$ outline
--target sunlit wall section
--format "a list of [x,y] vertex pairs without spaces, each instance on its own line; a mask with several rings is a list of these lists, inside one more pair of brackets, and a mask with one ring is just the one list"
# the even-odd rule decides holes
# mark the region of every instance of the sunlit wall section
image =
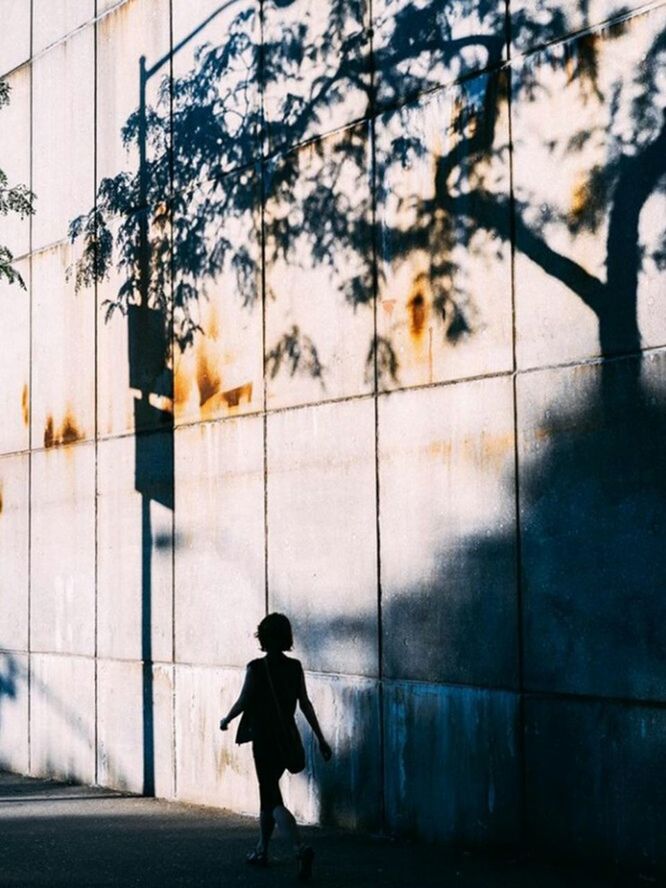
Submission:
[[526,844],[548,853],[619,862],[652,875],[666,868],[663,789],[657,779],[666,725],[666,663],[660,629],[664,622],[666,267],[666,6],[661,2],[339,0],[0,0],[0,74],[12,90],[1,116],[0,169],[38,194],[33,218],[0,217],[0,243],[9,247],[26,288],[0,280],[0,408],[0,766],[255,813],[259,804],[250,751],[217,729],[257,651],[255,625],[270,610],[289,614],[312,698],[335,756],[325,765],[305,724],[307,771],[284,781],[287,801],[301,820],[481,847]]

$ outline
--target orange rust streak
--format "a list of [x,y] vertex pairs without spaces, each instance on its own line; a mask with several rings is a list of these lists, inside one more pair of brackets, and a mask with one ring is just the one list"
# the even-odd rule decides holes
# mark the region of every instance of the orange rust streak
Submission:
[[250,403],[252,399],[253,386],[251,382],[223,392],[221,396],[229,408],[237,408],[241,402]]
[[49,415],[46,422],[44,433],[44,447],[47,448],[53,447],[55,444],[54,426],[53,417]]
[[220,376],[210,365],[205,352],[200,351],[197,357],[197,384],[200,397],[199,402],[201,408],[219,391],[221,382]]
[[27,384],[23,386],[21,399],[22,415],[24,424],[28,427],[29,421],[29,389]]
[[63,444],[72,443],[82,438],[83,435],[76,425],[74,418],[69,413],[64,417],[62,428],[61,426],[60,439]]
[[44,448],[50,448],[62,445],[70,444],[82,439],[85,435],[78,427],[75,419],[69,410],[65,415],[61,426],[57,431],[55,428],[53,418],[50,414],[47,418],[44,433]]
[[427,288],[428,284],[427,276],[422,272],[415,277],[411,287],[407,302],[407,307],[409,315],[409,328],[411,336],[416,342],[419,342],[425,330],[428,312]]

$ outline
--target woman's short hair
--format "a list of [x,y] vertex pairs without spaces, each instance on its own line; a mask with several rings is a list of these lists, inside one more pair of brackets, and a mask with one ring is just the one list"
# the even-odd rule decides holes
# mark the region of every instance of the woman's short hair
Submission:
[[293,638],[291,625],[289,620],[284,614],[278,613],[271,613],[262,620],[259,624],[255,635],[259,642],[261,649],[265,651],[283,651],[290,650],[293,646]]

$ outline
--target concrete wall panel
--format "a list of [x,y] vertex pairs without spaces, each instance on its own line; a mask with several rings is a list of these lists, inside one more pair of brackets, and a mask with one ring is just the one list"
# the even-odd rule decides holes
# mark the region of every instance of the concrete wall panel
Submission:
[[[170,252],[171,226],[166,213],[158,218],[155,214],[135,213],[112,220],[108,226],[112,244],[108,273],[97,285],[97,411],[98,433],[100,437],[171,427],[173,420],[173,393],[170,308],[171,304],[171,277],[168,262],[159,264],[160,271],[151,276],[148,297],[148,309],[144,316],[137,307],[141,297],[140,270],[144,262],[155,270],[157,255],[165,256]],[[149,406],[137,402],[145,387],[149,392]],[[147,251],[142,240],[143,225],[147,220],[147,237],[150,247]]]
[[378,77],[377,95],[380,103],[390,103],[402,98],[455,80],[462,76],[499,64],[506,56],[505,13],[502,4],[480,1],[443,4],[435,0],[374,0],[373,9],[375,35],[374,44]]
[[0,76],[5,74],[29,59],[31,37],[30,33],[31,21],[30,3],[22,2],[15,0],[0,0],[0,19],[3,23],[3,27],[0,33]]
[[[664,234],[663,197],[644,201],[656,189],[663,150],[659,143],[665,89],[649,68],[666,21],[664,8],[635,18],[624,25],[605,29],[530,57],[516,73],[514,95],[515,182],[517,215],[515,272],[518,364],[530,367],[637,349],[642,345],[661,345],[666,336],[657,294],[664,289],[664,272],[654,258]],[[642,83],[653,83],[640,101],[636,99]],[[640,332],[635,327],[636,302],[639,306]]]
[[[147,438],[143,435],[98,442],[98,491],[97,506],[98,550],[97,585],[97,643],[99,656],[141,660],[143,653],[144,622],[149,619],[152,657],[156,661],[170,661],[172,657],[172,552],[173,540],[172,511],[159,501],[152,500],[147,506],[148,514],[143,513],[141,481],[136,474],[136,441],[142,447]],[[155,484],[164,487],[167,497],[173,486],[173,449],[170,432],[149,435]]]
[[[268,406],[273,408],[370,392],[373,383],[372,346],[373,334],[370,223],[369,160],[366,125],[347,130],[315,145],[310,145],[272,163],[268,169],[265,227],[266,249],[266,334]],[[342,228],[350,234],[342,240],[335,233]]]
[[33,357],[31,422],[33,447],[52,447],[94,437],[94,413],[95,383],[94,374],[95,348],[94,321],[94,295],[90,289],[75,290],[75,280],[67,273],[77,258],[74,249],[66,244],[60,244],[32,256],[33,313],[32,318],[32,353]]
[[70,220],[92,208],[94,194],[94,30],[92,26],[76,33],[35,60],[33,66],[33,189],[38,196],[42,212],[35,214],[32,230],[32,248],[37,249],[66,239]]
[[[97,32],[97,100],[99,112],[97,120],[97,169],[98,183],[107,177],[112,178],[123,172],[136,177],[139,169],[138,130],[138,117],[133,118],[134,128],[129,118],[140,108],[140,57],[145,56],[147,70],[152,70],[162,59],[166,60],[147,81],[146,96],[147,105],[158,111],[161,121],[159,146],[149,139],[146,146],[148,161],[154,160],[156,154],[164,159],[158,169],[151,169],[148,175],[148,187],[154,200],[160,192],[165,198],[169,174],[169,131],[168,118],[169,98],[168,85],[163,87],[164,78],[169,78],[170,26],[169,0],[154,0],[148,3],[134,0],[115,7],[99,21]],[[126,213],[137,206],[138,192],[134,191],[124,200]],[[123,127],[129,123],[132,131],[124,145]],[[162,103],[158,98],[162,89]]]
[[295,145],[314,136],[330,132],[363,116],[367,109],[369,82],[369,67],[367,31],[369,12],[367,0],[349,0],[343,4],[335,0],[297,0],[291,3],[268,0],[264,5],[264,103],[267,131],[267,150],[271,153],[278,149]]
[[95,16],[95,0],[33,0],[33,54],[37,54],[46,47],[73,31]]
[[[207,186],[189,201],[187,197],[177,199],[174,226],[174,313],[175,415],[177,423],[192,422],[257,411],[263,408],[263,320],[261,286],[260,182],[255,170],[225,177],[221,184]],[[182,304],[187,302],[189,318],[199,328],[189,343]]]
[[31,662],[30,735],[31,771],[32,776],[47,776],[91,784],[95,782],[95,704],[94,661],[88,658],[32,654]]
[[518,378],[518,414],[520,426],[520,495],[526,680],[532,689],[616,696],[663,699],[666,676],[666,658],[659,629],[666,619],[666,604],[663,593],[666,568],[663,540],[666,529],[666,475],[662,445],[666,413],[666,353],[657,352],[639,361],[627,360],[602,365],[546,370]]
[[619,16],[645,5],[641,0],[593,0],[583,3],[578,0],[514,0],[511,4],[511,38],[514,49],[520,52],[525,52],[588,28],[596,26],[614,17]]
[[[98,708],[98,782],[102,785],[128,791],[141,793],[144,789],[144,776],[143,772],[146,713],[144,709],[143,667],[141,663],[98,660],[97,704]],[[154,745],[152,756],[154,767],[154,790],[157,797],[168,798],[174,795],[173,726],[172,700],[173,696],[172,667],[157,666],[153,668],[152,693],[153,702],[151,719],[153,727]]]
[[[54,651],[90,655],[94,654],[95,537],[95,454],[93,445],[80,444],[72,446],[33,453],[32,459],[31,502],[32,524],[31,593],[31,629],[32,649],[41,652]],[[57,662],[70,662],[61,657]]]
[[2,567],[0,574],[0,611],[3,616],[0,622],[0,649],[13,650],[28,650],[28,574],[29,552],[29,457],[26,453],[0,458],[0,563]]
[[176,655],[179,662],[242,666],[254,655],[256,644],[252,636],[256,626],[265,613],[264,560],[263,421],[259,418],[242,419],[181,429],[176,432],[176,536],[177,548],[175,593]]
[[[259,0],[244,0],[229,4],[214,0],[174,0],[173,5],[173,43],[174,101],[173,130],[175,187],[177,191],[195,181],[218,176],[220,169],[228,170],[255,160],[259,150],[261,104],[259,86],[260,21]],[[211,157],[210,140],[215,137],[218,148]]]
[[256,814],[259,806],[259,798],[250,745],[237,746],[234,742],[237,722],[225,733],[219,732],[219,722],[237,698],[244,678],[244,670],[176,666],[176,748],[177,798],[195,803],[219,805],[238,812]]
[[[31,67],[27,65],[13,72],[6,80],[10,88],[9,104],[0,111],[0,119],[4,134],[11,134],[11,139],[3,136],[2,149],[2,170],[6,174],[9,188],[20,184],[30,187],[30,131]],[[28,216],[21,218],[13,213],[6,215],[0,215],[0,244],[9,249],[16,258],[29,252],[30,221]]]
[[9,285],[4,278],[0,283],[0,312],[5,321],[0,327],[0,363],[2,382],[0,389],[0,414],[3,418],[0,433],[0,453],[26,450],[29,446],[30,402],[30,311],[31,287],[30,260],[26,259],[15,263],[15,269],[23,279],[26,289],[22,289],[17,283]]
[[298,775],[286,775],[282,783],[286,803],[300,822],[323,823],[353,830],[374,830],[380,827],[379,817],[381,786],[380,761],[380,721],[378,687],[375,681],[345,676],[307,674],[307,688],[323,732],[333,751],[333,758],[327,763],[321,758],[317,741],[302,715],[296,715],[306,751],[306,770]]
[[516,633],[517,629],[513,411],[511,379],[503,377],[396,394],[381,398],[379,408],[381,558],[385,671],[391,677],[510,686],[516,681]]
[[0,769],[26,774],[29,770],[29,744],[28,740],[29,728],[28,655],[2,652],[0,656]]
[[666,709],[646,706],[627,706],[600,701],[528,699],[526,704],[527,822],[531,840],[540,851],[559,854],[565,849],[568,855],[615,862],[654,877],[655,868],[663,871],[666,864],[666,827],[662,813],[666,804],[666,789],[659,777],[666,734]]
[[465,846],[510,844],[518,839],[520,778],[517,748],[518,697],[509,693],[415,683],[389,682],[385,690],[386,774],[386,800],[388,825],[399,834],[416,834],[431,840],[452,841]]
[[375,512],[374,405],[370,400],[320,406],[268,416],[268,558],[269,610],[286,611],[293,621],[296,646],[310,669],[374,676],[377,670],[377,597]]
[[[508,142],[508,116],[506,112],[506,85],[501,77],[481,77],[378,118],[376,130],[377,150],[379,285],[377,331],[383,346],[378,353],[379,385],[386,389],[510,370],[512,365],[512,316],[509,230],[510,226],[508,154],[504,150]],[[469,170],[469,182],[452,183],[446,171],[453,161]]]

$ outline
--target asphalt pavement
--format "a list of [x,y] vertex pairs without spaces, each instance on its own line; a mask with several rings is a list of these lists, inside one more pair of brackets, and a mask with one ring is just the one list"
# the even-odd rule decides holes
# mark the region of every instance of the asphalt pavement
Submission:
[[[220,888],[273,888],[298,885],[294,859],[280,839],[273,842],[273,858],[267,870],[256,870],[245,863],[245,854],[256,844],[257,820],[215,809],[133,796],[102,789],[0,774],[0,888],[12,886],[49,886],[53,888],[93,888],[97,886],[137,886],[155,888],[201,886]],[[303,833],[316,852],[312,885],[321,888],[502,888],[592,888],[626,883],[568,867],[556,867],[508,856],[488,858],[426,845],[307,827]]]

